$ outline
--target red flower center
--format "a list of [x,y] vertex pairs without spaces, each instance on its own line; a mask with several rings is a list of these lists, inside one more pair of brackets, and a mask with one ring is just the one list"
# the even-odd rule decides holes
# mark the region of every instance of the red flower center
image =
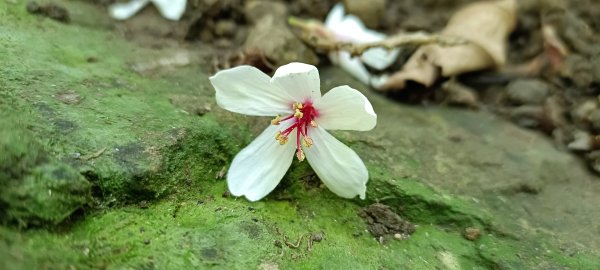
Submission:
[[279,141],[282,146],[287,143],[289,135],[293,132],[296,132],[296,139],[297,157],[301,162],[305,158],[303,150],[301,148],[301,142],[306,147],[311,147],[313,143],[312,139],[308,135],[310,127],[316,128],[318,124],[314,121],[318,116],[318,112],[311,102],[313,101],[307,101],[303,103],[295,102],[297,103],[292,104],[292,108],[295,112],[291,115],[282,118],[278,116],[270,122],[273,124],[278,126],[281,122],[294,121],[289,127],[282,131],[277,132],[275,139]]

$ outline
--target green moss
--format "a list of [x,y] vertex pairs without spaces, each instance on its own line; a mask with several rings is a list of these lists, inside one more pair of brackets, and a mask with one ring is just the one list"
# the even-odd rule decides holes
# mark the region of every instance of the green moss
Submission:
[[[211,196],[201,197],[201,201],[161,202],[146,209],[128,207],[93,216],[73,228],[69,236],[59,237],[59,241],[66,243],[60,247],[70,254],[82,253],[74,261],[91,268],[116,266],[138,268],[151,265],[157,269],[172,268],[183,269],[213,267],[221,269],[255,267],[264,262],[272,262],[286,269],[291,268],[304,269],[349,267],[355,269],[369,269],[382,267],[392,269],[409,265],[413,267],[444,267],[444,261],[438,257],[441,252],[448,252],[463,264],[473,266],[477,263],[473,244],[465,240],[458,234],[427,225],[423,226],[407,241],[395,241],[383,246],[363,231],[365,225],[356,214],[357,208],[345,201],[324,199],[302,200],[298,202],[301,206],[285,201],[273,201],[250,204],[244,201]],[[43,249],[50,248],[41,242],[48,236],[45,232],[30,232],[29,237]],[[53,253],[39,253],[26,254],[37,258],[42,265],[57,259]],[[314,233],[324,233],[324,239],[320,242],[313,242],[309,251],[307,238]],[[289,247],[285,243],[295,244],[302,237],[298,248]],[[275,246],[275,241],[281,241],[282,247]],[[222,185],[212,192],[217,192],[223,189]]]
[[490,216],[485,209],[473,204],[465,202],[463,199],[437,192],[419,181],[415,179],[405,178],[399,178],[382,169],[375,166],[369,166],[371,181],[368,192],[369,197],[371,201],[378,201],[393,206],[411,220],[425,223],[442,224],[447,224],[463,228],[471,226],[487,226],[490,222]]
[[[82,28],[77,26],[68,26],[51,20],[24,14],[21,4],[8,7],[15,18],[1,28],[6,35],[0,42],[7,49],[0,52],[4,67],[2,73],[9,95],[16,96],[23,106],[42,117],[32,122],[39,126],[35,131],[40,143],[48,147],[58,158],[76,168],[93,182],[97,196],[119,204],[157,198],[167,193],[181,181],[169,173],[186,169],[182,166],[204,166],[203,170],[210,171],[221,169],[201,162],[189,164],[178,163],[177,155],[189,156],[196,151],[204,151],[204,156],[217,155],[230,155],[231,151],[219,153],[212,145],[219,144],[212,139],[222,137],[212,121],[185,115],[170,103],[170,97],[174,95],[193,96],[191,88],[173,88],[173,80],[147,80],[127,69],[130,62],[148,55],[149,50],[140,50],[131,44],[115,38],[103,31],[86,29],[85,38],[81,38]],[[77,96],[79,102],[63,101],[60,96],[66,93]],[[188,73],[206,84],[206,77]],[[180,146],[193,140],[199,140],[196,145]],[[95,57],[98,61],[91,63],[85,60],[89,57]],[[176,153],[170,149],[184,150],[184,153]],[[24,30],[23,27],[32,27],[35,31]],[[108,38],[112,46],[106,46]],[[17,59],[11,55],[21,55]],[[223,156],[220,162],[227,160]],[[96,157],[93,153],[101,153]]]
[[0,124],[3,128],[0,132],[0,221],[4,222],[17,223],[21,225],[37,225],[45,223],[57,224],[62,221],[75,211],[90,202],[90,184],[73,168],[55,159],[46,152],[43,146],[38,143],[27,130],[23,129],[23,122],[5,115],[0,119]]
[[[220,196],[225,189],[225,185],[222,181],[197,194],[197,198],[175,201],[161,201],[146,207],[130,206],[91,215],[71,228],[68,234],[57,234],[44,231],[28,231],[25,238],[14,239],[14,232],[3,230],[0,239],[12,243],[11,251],[36,261],[36,265],[50,265],[57,268],[74,264],[79,268],[168,268],[187,269],[212,267],[217,269],[244,268],[254,268],[263,263],[274,263],[285,269],[345,268],[362,269],[384,268],[391,269],[406,267],[417,269],[451,269],[454,264],[460,269],[532,269],[539,265],[555,266],[560,265],[582,266],[576,269],[588,269],[599,262],[592,260],[585,261],[578,257],[565,259],[562,255],[559,261],[550,254],[560,252],[552,249],[550,253],[536,243],[526,244],[484,232],[481,238],[474,242],[464,239],[459,231],[429,224],[419,224],[416,232],[409,239],[401,241],[391,240],[387,245],[381,245],[366,232],[364,223],[356,214],[358,207],[349,201],[318,196],[292,201],[278,201],[270,199],[256,203]],[[313,242],[309,251],[307,238],[312,234],[323,233],[324,239],[319,242]],[[14,266],[27,266],[31,260],[13,260]],[[292,246],[301,238],[299,246],[295,248],[285,245],[287,239]],[[537,248],[543,252],[533,252]]]

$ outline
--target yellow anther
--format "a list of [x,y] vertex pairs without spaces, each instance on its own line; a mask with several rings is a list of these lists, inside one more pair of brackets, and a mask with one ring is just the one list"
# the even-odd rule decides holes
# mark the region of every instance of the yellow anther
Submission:
[[279,140],[280,145],[283,145],[287,143],[288,139],[289,138],[285,135],[284,135],[279,131],[277,131],[275,138],[278,142]]
[[317,123],[313,120],[311,120],[310,124],[313,128],[317,128]]
[[300,162],[304,160],[305,158],[305,157],[304,153],[302,149],[298,149],[297,153],[297,157]]
[[303,113],[298,109],[297,108],[294,114],[294,118],[295,117],[299,119],[301,119],[303,117]]
[[271,124],[274,125],[279,125],[282,119],[281,116],[277,115],[272,121],[271,119]]
[[304,137],[303,140],[303,144],[304,146],[309,148],[313,145],[313,141],[312,139],[308,137]]
[[298,109],[302,109],[303,107],[302,103],[296,102],[293,104],[293,109],[298,110]]

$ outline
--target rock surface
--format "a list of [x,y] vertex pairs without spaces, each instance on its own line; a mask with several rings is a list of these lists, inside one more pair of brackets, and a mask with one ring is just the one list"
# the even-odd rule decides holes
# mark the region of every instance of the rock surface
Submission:
[[[245,43],[245,48],[259,48],[264,53],[266,57],[274,61],[277,66],[296,61],[301,61],[315,65],[320,61],[315,53],[297,37],[296,37],[287,24],[287,16],[285,5],[281,3],[269,3],[261,1],[251,2],[246,6],[246,11],[249,20],[253,22],[254,26],[250,31],[247,39]],[[269,9],[266,9],[268,5]],[[268,10],[268,12],[263,11]]]
[[523,79],[512,81],[507,87],[507,96],[509,100],[513,103],[517,105],[530,104],[542,104],[549,95],[550,93],[549,86],[544,82],[540,80],[532,79]]
[[350,14],[356,15],[368,28],[375,28],[375,29],[379,27],[386,11],[387,0],[360,1],[361,0],[344,0],[345,7],[346,11]]
[[[323,186],[306,163],[295,162],[277,189],[264,200],[254,203],[227,195],[223,176],[232,157],[268,124],[269,120],[236,115],[217,108],[208,79],[207,65],[158,66],[152,73],[137,73],[136,64],[162,58],[184,49],[179,45],[149,46],[126,40],[108,24],[92,25],[89,18],[104,16],[101,9],[77,2],[57,1],[69,8],[72,4],[70,26],[27,14],[23,3],[0,5],[0,86],[0,111],[2,115],[2,172],[20,172],[0,176],[1,192],[0,260],[4,269],[45,269],[154,268],[158,269],[239,268],[288,269],[292,268],[413,269],[596,269],[600,267],[600,216],[594,214],[600,201],[600,181],[570,154],[559,150],[541,134],[525,131],[490,114],[459,109],[410,107],[398,104],[372,92],[335,68],[321,69],[322,91],[346,83],[368,95],[379,117],[376,129],[370,132],[334,132],[336,136],[358,152],[371,172],[366,201],[337,198]],[[409,239],[382,244],[366,231],[368,226],[358,215],[362,207],[381,202],[416,227]],[[7,184],[34,195],[12,197],[3,191]],[[481,235],[468,241],[463,235],[467,227],[481,230]],[[59,198],[41,195],[49,186]],[[19,213],[17,226],[5,213]],[[196,44],[194,50],[210,54],[210,49]],[[34,157],[45,156],[41,163]]]
[[58,160],[45,151],[41,145],[24,126],[25,122],[18,122],[9,115],[2,115],[0,135],[0,207],[0,219],[6,222],[19,225],[50,223],[54,224],[62,221],[78,209],[91,201],[91,184],[77,171],[67,164]]

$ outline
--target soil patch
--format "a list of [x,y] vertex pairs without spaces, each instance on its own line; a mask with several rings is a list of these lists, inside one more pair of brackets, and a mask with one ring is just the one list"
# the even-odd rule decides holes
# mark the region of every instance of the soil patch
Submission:
[[391,237],[398,239],[404,239],[409,237],[415,230],[415,226],[409,221],[405,220],[393,211],[390,206],[380,203],[376,203],[362,209],[358,215],[365,220],[367,224],[367,228],[372,235],[374,236],[382,243]]

